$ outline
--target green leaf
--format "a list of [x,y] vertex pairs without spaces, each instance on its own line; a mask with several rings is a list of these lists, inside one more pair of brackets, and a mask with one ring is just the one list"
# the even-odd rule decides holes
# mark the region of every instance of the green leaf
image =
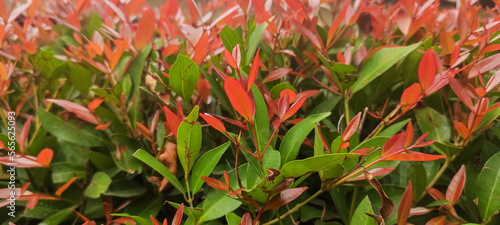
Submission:
[[262,24],[254,30],[250,36],[249,41],[248,50],[246,54],[246,65],[251,64],[249,63],[253,60],[256,49],[257,51],[258,44],[259,44],[266,29],[268,25],[267,22],[265,22]]
[[254,97],[255,107],[255,116],[254,127],[257,137],[257,141],[260,151],[263,152],[269,139],[269,118],[267,109],[267,105],[263,97],[258,88],[254,85],[251,89],[252,93]]
[[139,88],[141,85],[141,78],[143,74],[144,66],[146,59],[150,52],[152,47],[152,45],[150,44],[143,48],[136,58],[133,59],[130,65],[130,76],[132,84],[130,95],[128,99],[129,101],[135,97],[139,92]]
[[356,82],[352,85],[351,90],[351,95],[360,90],[368,84],[395,64],[404,57],[416,49],[421,43],[416,43],[411,45],[403,47],[384,48],[380,50],[374,54],[366,61],[361,69],[358,74],[358,78]]
[[[408,173],[408,180],[411,180],[413,189],[413,199],[419,199],[421,193],[424,192],[427,184],[427,179],[425,167],[422,164],[422,162],[411,162],[411,163],[408,168],[407,175]],[[404,184],[408,184],[407,180]]]
[[193,124],[185,122],[181,122],[181,123],[178,129],[177,136],[177,149],[178,157],[181,163],[186,174],[190,174],[189,173],[193,166],[195,161],[198,157],[200,151],[202,140],[202,133],[200,124]]
[[279,150],[281,154],[281,164],[283,165],[288,162],[296,158],[301,145],[311,130],[314,128],[315,124],[319,122],[329,116],[331,112],[322,113],[309,116],[298,123],[289,130],[284,137]]
[[74,165],[70,163],[64,162],[59,162],[51,164],[52,174],[52,181],[55,183],[64,183],[76,176],[78,180],[84,178],[85,174],[85,167],[80,165]]
[[236,213],[231,212],[226,215],[226,220],[228,224],[229,225],[239,225],[239,222],[240,224],[242,218],[235,214]]
[[488,220],[490,218],[496,214],[500,209],[500,152],[497,153],[486,162],[479,175],[477,182],[477,186],[476,191],[478,199],[478,207],[484,221]]
[[108,188],[111,183],[111,178],[105,173],[100,171],[95,173],[90,183],[87,187],[84,193],[86,197],[93,198],[99,198],[101,194],[105,192]]
[[345,89],[344,88],[335,72],[334,68],[333,68],[331,63],[321,54],[317,54],[319,55],[319,58],[323,64],[329,71],[332,76],[332,78],[334,81],[338,86],[341,92]]
[[58,138],[60,138],[68,141],[74,143],[84,146],[88,146],[90,147],[112,145],[109,142],[94,134],[90,133],[71,124],[48,112],[43,109],[39,109],[37,113],[38,118],[42,126],[48,131]]
[[199,76],[199,72],[198,67],[195,62],[192,61],[189,57],[182,55],[178,55],[177,59],[170,69],[169,75],[169,79],[170,85],[173,91],[177,94],[181,96],[185,101],[189,103],[192,95],[195,89],[198,82]]
[[[196,220],[203,214],[203,210],[200,208],[192,208],[185,205],[183,207],[183,213],[187,215],[195,220]],[[168,201],[167,202],[176,209],[178,209],[180,206],[180,204],[174,202]]]
[[126,198],[137,196],[144,194],[147,190],[148,189],[144,186],[134,181],[126,179],[119,179],[112,182],[108,189],[105,193],[105,195],[112,196],[114,196]]
[[445,200],[442,200],[434,201],[430,203],[427,205],[425,206],[428,207],[435,207],[451,203],[451,201],[449,200],[443,199]]
[[451,128],[449,119],[445,116],[436,111],[429,107],[421,109],[415,109],[415,114],[417,121],[422,133],[429,132],[428,136],[427,136],[426,140],[436,140],[441,143],[444,143],[450,140],[451,136]]
[[399,122],[390,126],[386,128],[381,132],[376,136],[388,137],[392,137],[394,135],[404,127],[411,119],[406,119],[406,120]]
[[235,47],[235,46],[239,44],[241,45],[242,44],[242,40],[241,39],[236,32],[226,25],[219,34],[219,35],[224,46],[227,49],[231,52]]
[[263,157],[262,161],[264,169],[272,168],[273,169],[279,169],[280,164],[281,160],[280,161],[281,157],[280,152],[269,147],[266,151]]
[[74,212],[71,210],[76,208],[76,206],[72,206],[74,207],[67,208],[59,211],[47,217],[41,222],[40,221],[39,225],[55,225],[62,224],[63,221],[68,217],[74,213]]
[[242,204],[240,201],[234,199],[227,196],[227,192],[222,191],[214,189],[207,195],[207,197],[203,203],[203,212],[202,216],[198,219],[198,223],[213,220],[219,218],[236,209]]
[[139,149],[132,155],[149,166],[160,173],[163,176],[168,179],[171,184],[172,182],[172,185],[183,193],[185,192],[184,188],[183,187],[177,178],[168,168],[155,158],[144,150],[140,149]]
[[280,96],[281,91],[286,90],[284,89],[289,89],[295,92],[296,94],[297,90],[288,82],[284,82],[276,85],[270,90],[271,96],[272,99],[275,100],[279,98]]
[[339,153],[335,154],[321,155],[311,157],[301,160],[297,160],[291,161],[283,165],[281,172],[286,177],[299,177],[306,174],[316,172],[336,164],[341,164],[345,160],[350,158],[354,158],[359,156],[359,154],[345,153]]
[[478,126],[475,130],[480,130],[489,124],[497,119],[500,114],[500,108],[497,108],[491,111],[486,113]]
[[352,217],[351,223],[349,224],[354,225],[377,225],[377,223],[374,218],[370,217],[364,213],[373,213],[370,200],[369,199],[367,195],[360,203],[356,209]]
[[190,185],[191,184],[192,193],[196,193],[200,188],[204,182],[201,178],[201,176],[209,176],[212,172],[219,161],[221,157],[230,145],[230,142],[227,142],[215,148],[208,151],[201,156],[197,161],[193,168]]

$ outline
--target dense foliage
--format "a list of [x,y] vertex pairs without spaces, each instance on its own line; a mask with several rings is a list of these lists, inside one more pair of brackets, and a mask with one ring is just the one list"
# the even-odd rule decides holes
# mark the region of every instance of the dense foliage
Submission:
[[439,1],[404,0],[394,3],[366,0],[185,0],[168,0],[155,7],[144,0],[46,0],[20,1],[0,1],[0,79],[1,131],[0,216],[5,224],[241,224],[399,224],[500,224],[500,125],[496,123],[500,114],[499,92],[500,72],[500,1],[495,8],[483,7],[471,0],[460,0],[452,7],[439,6]]

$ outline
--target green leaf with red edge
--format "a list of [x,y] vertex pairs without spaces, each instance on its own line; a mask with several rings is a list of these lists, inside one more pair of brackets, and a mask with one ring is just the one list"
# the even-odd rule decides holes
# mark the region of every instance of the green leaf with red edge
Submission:
[[199,72],[198,65],[188,57],[183,55],[179,54],[175,62],[172,66],[169,72],[169,82],[170,86],[175,93],[181,96],[186,102],[191,103],[191,97],[197,85],[199,77]]
[[406,225],[406,222],[409,216],[410,211],[413,203],[413,190],[412,183],[413,182],[409,181],[408,186],[402,196],[399,207],[398,206],[397,223],[399,225]]
[[405,132],[401,132],[401,133],[395,135],[389,139],[387,141],[384,145],[382,149],[382,156],[385,156],[390,154],[396,151],[401,150],[405,147],[404,146],[406,138],[406,134]]
[[304,191],[308,189],[308,187],[302,187],[298,188],[293,188],[285,190],[281,192],[274,197],[265,204],[264,205],[261,210],[263,212],[269,210],[278,208],[292,201],[301,195]]
[[455,175],[452,179],[447,189],[446,194],[446,199],[451,201],[451,203],[447,206],[450,208],[456,203],[460,196],[463,190],[465,183],[466,176],[465,173],[465,165],[462,165],[458,172]]
[[258,49],[256,54],[253,60],[253,62],[249,73],[248,76],[247,92],[249,92],[256,79],[258,73],[259,65],[260,61],[259,56],[260,49]]
[[432,161],[444,158],[446,158],[446,156],[444,155],[436,155],[428,154],[417,152],[409,151],[409,153],[403,153],[392,155],[384,159],[387,160],[406,161]]
[[227,134],[227,133],[226,129],[224,125],[221,121],[214,117],[206,113],[200,113],[199,115],[212,127],[217,130],[225,134]]
[[224,81],[224,89],[234,109],[242,116],[251,123],[253,122],[254,113],[255,113],[254,105],[248,94],[243,87],[238,81],[231,77],[227,77]]
[[418,102],[422,93],[421,87],[419,83],[414,83],[414,84],[407,88],[405,90],[401,96],[400,102],[401,104],[401,112],[405,112],[414,107]]
[[420,62],[418,70],[418,75],[420,83],[421,86],[424,91],[427,90],[434,80],[436,73],[437,67],[436,62],[433,51],[431,48],[427,49],[423,56],[421,61]]
[[359,126],[361,117],[361,112],[359,112],[349,123],[346,128],[342,135],[342,140],[345,141],[349,140],[351,137],[357,130]]
[[139,20],[137,29],[135,33],[136,35],[134,39],[134,45],[137,50],[140,50],[147,45],[150,41],[153,35],[155,28],[156,21],[155,14],[154,10],[150,9],[146,9],[148,10],[143,11],[142,16]]

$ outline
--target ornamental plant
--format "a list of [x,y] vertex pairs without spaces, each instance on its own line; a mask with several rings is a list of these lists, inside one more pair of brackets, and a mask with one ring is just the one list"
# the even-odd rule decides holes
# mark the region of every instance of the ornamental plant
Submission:
[[0,212],[3,224],[239,224],[246,225],[297,224],[397,225],[414,224],[500,224],[500,126],[497,122],[500,115],[499,91],[500,75],[500,2],[462,0],[450,5],[431,0],[372,1],[368,0],[251,0],[169,0],[161,2],[140,0],[44,0],[22,1],[0,1],[0,95],[1,114],[0,151]]

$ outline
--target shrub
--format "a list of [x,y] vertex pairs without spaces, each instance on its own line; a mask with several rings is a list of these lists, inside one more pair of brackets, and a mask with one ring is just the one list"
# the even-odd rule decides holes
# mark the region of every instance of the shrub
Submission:
[[457,1],[456,7],[447,8],[439,5],[439,1],[400,1],[396,3],[377,1],[307,1],[291,0],[185,1],[169,0],[157,6],[141,1],[78,0],[74,1],[36,0],[27,2],[0,2],[0,103],[3,109],[0,139],[2,171],[0,212],[6,224],[160,224],[265,224],[418,224],[498,224],[500,205],[500,128],[496,122],[499,116],[500,48],[498,7],[474,5],[470,0]]

